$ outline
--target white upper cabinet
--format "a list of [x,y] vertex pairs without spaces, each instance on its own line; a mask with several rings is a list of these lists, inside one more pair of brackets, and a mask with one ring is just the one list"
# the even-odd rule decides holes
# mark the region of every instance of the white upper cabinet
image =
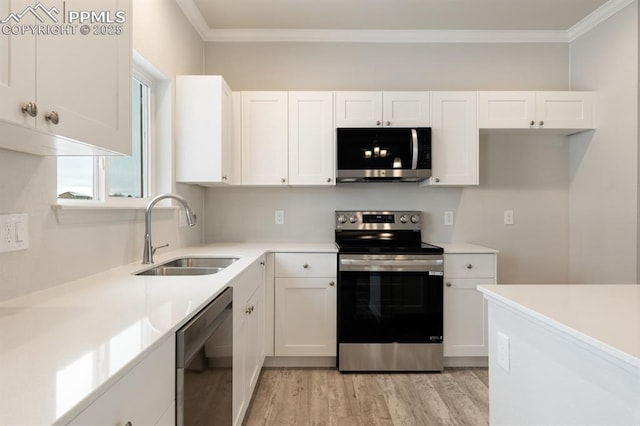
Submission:
[[428,127],[430,122],[429,101],[429,92],[371,92],[345,91],[336,93],[335,107],[336,127]]
[[176,174],[178,182],[195,183],[204,185],[235,184],[239,179],[239,171],[234,166],[233,145],[233,93],[221,76],[207,75],[209,76],[176,76]]
[[477,121],[477,97],[476,92],[431,92],[432,130],[432,176],[422,185],[477,185],[479,181],[478,172],[479,164],[479,139]]
[[509,91],[507,92],[478,92],[478,112],[479,128],[484,129],[541,129],[575,131],[594,129],[596,125],[596,100],[594,92],[566,91],[535,92],[531,91],[515,92]]
[[[91,10],[109,12],[110,20],[124,19],[121,23],[91,23],[89,34],[83,35],[77,27],[71,34],[33,36],[28,34],[4,36],[0,39],[0,116],[1,128],[0,147],[43,155],[83,155],[117,153],[129,154],[131,150],[131,38],[130,33],[131,17],[129,0],[97,0],[91,2]],[[64,22],[62,14],[86,9],[86,0],[55,0],[46,3],[46,8],[57,21],[46,16],[44,25],[74,27]],[[0,5],[0,16],[5,17],[11,12],[19,14],[33,3],[11,0]],[[34,14],[26,14],[20,24],[36,19]]]
[[288,92],[268,92],[242,92],[241,96],[242,174],[242,185],[288,185]]
[[289,166],[289,185],[333,185],[335,181],[334,153],[333,92],[289,92],[289,138],[288,142],[289,150],[288,154]]

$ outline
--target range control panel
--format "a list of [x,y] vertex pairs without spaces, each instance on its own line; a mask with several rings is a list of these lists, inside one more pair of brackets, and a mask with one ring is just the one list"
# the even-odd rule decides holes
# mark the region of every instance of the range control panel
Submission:
[[335,222],[336,230],[354,230],[375,229],[410,230],[420,230],[421,226],[421,211],[335,211]]

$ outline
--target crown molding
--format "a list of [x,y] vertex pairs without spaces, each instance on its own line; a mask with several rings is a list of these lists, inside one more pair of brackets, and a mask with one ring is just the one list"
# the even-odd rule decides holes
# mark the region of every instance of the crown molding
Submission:
[[636,0],[609,0],[600,7],[577,23],[567,31],[567,37],[569,42],[573,41],[580,37],[610,17],[635,1]]
[[505,31],[473,30],[354,30],[300,29],[208,29],[202,40],[212,42],[305,42],[358,43],[564,43],[568,41],[566,31]]
[[357,30],[323,29],[214,29],[210,28],[193,0],[175,0],[204,42],[319,42],[342,43],[568,43],[579,37],[636,0],[610,0],[568,30],[551,31],[547,30]]

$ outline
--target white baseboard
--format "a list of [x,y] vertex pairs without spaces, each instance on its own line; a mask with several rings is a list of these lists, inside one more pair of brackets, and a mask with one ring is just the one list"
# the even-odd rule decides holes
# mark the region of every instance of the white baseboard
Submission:
[[273,357],[269,356],[265,358],[264,367],[332,367],[336,367],[336,357]]

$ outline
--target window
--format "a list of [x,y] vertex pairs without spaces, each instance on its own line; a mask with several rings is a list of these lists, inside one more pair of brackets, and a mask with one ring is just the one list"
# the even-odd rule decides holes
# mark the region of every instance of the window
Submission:
[[132,81],[132,154],[128,156],[90,157],[58,157],[58,199],[89,200],[106,203],[116,199],[139,199],[149,197],[150,179],[150,129],[152,80],[142,77],[138,72]]

